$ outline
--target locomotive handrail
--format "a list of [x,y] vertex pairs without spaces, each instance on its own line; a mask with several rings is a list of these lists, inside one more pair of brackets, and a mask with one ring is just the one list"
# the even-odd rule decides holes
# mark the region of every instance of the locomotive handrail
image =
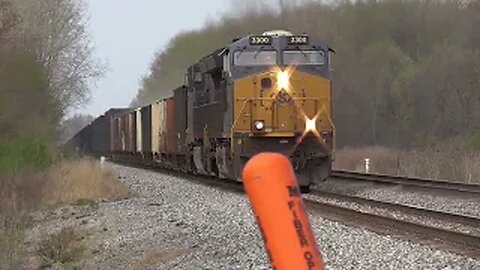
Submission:
[[[336,128],[333,122],[333,121],[328,113],[326,113],[327,119],[328,120],[330,125],[331,125],[332,131],[333,143],[331,152],[333,152],[336,147]],[[324,111],[326,111],[325,106],[326,105],[322,105],[320,112]],[[318,114],[320,115],[322,113]]]
[[231,145],[230,153],[231,157],[233,157],[234,147],[234,131],[235,127],[241,116],[246,106],[248,99],[245,99],[240,111],[231,128],[230,141],[230,147]]
[[[317,101],[321,100],[330,99],[327,97],[291,97],[292,100],[308,100]],[[276,98],[264,97],[257,97],[253,98],[237,98],[237,101],[245,101],[262,100],[276,100]]]

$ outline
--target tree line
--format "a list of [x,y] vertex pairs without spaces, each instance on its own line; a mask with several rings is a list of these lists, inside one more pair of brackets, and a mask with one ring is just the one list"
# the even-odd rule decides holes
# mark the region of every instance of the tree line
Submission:
[[[9,144],[16,145],[32,145],[32,142],[37,142],[45,149],[54,145],[59,135],[59,125],[63,117],[73,109],[88,101],[92,84],[103,72],[103,65],[94,56],[86,26],[86,6],[84,0],[0,0],[0,108],[0,146],[5,147]],[[4,150],[0,155],[0,162],[12,160]],[[21,147],[9,147],[14,150]],[[24,156],[29,155],[27,149]]]
[[[143,78],[143,83],[133,104],[140,105],[170,95],[170,90],[183,82],[184,71],[188,66],[215,49],[229,43],[233,38],[252,33],[260,33],[266,30],[282,28],[299,33],[307,33],[326,41],[337,52],[333,57],[334,116],[337,129],[339,146],[352,145],[382,145],[398,147],[417,147],[459,138],[464,141],[479,132],[480,124],[480,7],[480,1],[442,0],[374,0],[352,1],[346,0],[325,2],[304,0],[279,2],[280,6],[271,1],[241,1],[243,8],[230,11],[217,21],[208,23],[202,29],[180,33],[171,40],[167,47],[159,51],[151,65],[151,73]],[[238,6],[238,1],[233,1],[234,6]]]

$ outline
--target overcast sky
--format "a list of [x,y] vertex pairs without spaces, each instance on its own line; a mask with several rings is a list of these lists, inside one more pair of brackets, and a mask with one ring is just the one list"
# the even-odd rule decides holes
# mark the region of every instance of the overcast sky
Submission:
[[170,1],[160,0],[88,0],[90,15],[90,30],[95,47],[97,56],[108,62],[110,68],[108,73],[98,82],[97,87],[93,90],[91,103],[78,111],[96,116],[102,114],[111,107],[127,107],[137,92],[141,77],[147,73],[155,52],[164,47],[171,37],[183,30],[188,30],[202,27],[207,19],[217,19],[229,6],[229,1],[223,0],[207,0],[203,1],[181,0]]

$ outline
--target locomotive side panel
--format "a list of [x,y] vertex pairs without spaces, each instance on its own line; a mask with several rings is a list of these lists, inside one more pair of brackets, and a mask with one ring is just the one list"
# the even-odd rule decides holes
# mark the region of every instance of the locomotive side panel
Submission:
[[193,117],[194,119],[194,137],[198,139],[203,139],[205,134],[210,138],[222,138],[224,134],[223,133],[223,127],[224,129],[223,121],[224,115],[223,104],[218,103],[199,107],[194,109]]

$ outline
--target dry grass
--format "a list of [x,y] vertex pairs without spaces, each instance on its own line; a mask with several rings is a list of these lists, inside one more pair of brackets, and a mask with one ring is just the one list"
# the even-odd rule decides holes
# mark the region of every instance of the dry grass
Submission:
[[478,155],[468,155],[464,157],[463,162],[464,169],[465,175],[464,174],[466,182],[475,183],[480,183],[480,154],[476,154]]
[[187,250],[181,249],[172,249],[168,250],[154,250],[149,252],[144,256],[137,262],[128,269],[134,270],[138,270],[153,269],[153,266],[166,263],[177,258],[181,256],[187,252]]
[[384,173],[389,174],[396,174],[398,171],[399,155],[393,149],[377,146],[375,147],[344,148],[336,153],[335,160],[333,167],[337,170],[342,170],[364,172],[365,170],[365,159],[370,158],[370,172]]
[[[92,160],[85,159],[74,161],[65,161],[56,164],[46,171],[38,172],[28,172],[6,176],[0,176],[0,269],[20,269],[19,262],[25,248],[23,244],[23,231],[29,225],[28,212],[46,206],[64,204],[87,205],[94,206],[99,199],[108,200],[115,200],[127,198],[131,195],[127,187],[123,185],[112,171],[101,167],[99,163]],[[70,230],[65,230],[43,242],[43,255],[54,261],[65,261],[72,256],[76,256],[77,249],[72,249],[72,243],[71,239],[74,234]]]
[[18,219],[22,219],[23,214],[46,205],[68,204],[89,205],[100,199],[109,200],[117,200],[126,198],[131,195],[130,191],[119,181],[117,176],[110,170],[106,168],[102,168],[98,162],[88,159],[73,161],[66,161],[56,164],[46,172],[26,172],[13,175],[3,176],[0,179],[0,229],[11,228],[18,223]]
[[[22,263],[21,258],[21,254],[23,251],[22,243],[23,237],[23,229],[18,229],[0,230],[0,269],[20,269]],[[20,227],[19,225],[15,227]]]
[[413,177],[417,177],[457,181],[471,183],[480,183],[480,153],[476,152],[471,152],[454,147],[446,146],[442,146],[442,148],[432,148],[417,150],[398,150],[381,147],[345,148],[336,153],[336,158],[333,169],[365,172],[365,158],[370,158],[370,172],[375,173],[401,175]]
[[38,249],[38,252],[41,256],[45,265],[52,265],[58,263],[64,264],[78,260],[82,253],[84,249],[81,243],[81,238],[79,233],[74,228],[70,227],[68,228],[64,228],[59,232],[48,236],[44,239],[41,242]]
[[24,251],[23,242],[24,232],[24,228],[28,226],[30,222],[26,213],[31,210],[36,208],[41,198],[41,191],[46,179],[45,174],[39,173],[24,173],[0,177],[0,269],[21,269],[21,258]]
[[117,200],[126,198],[130,196],[129,190],[119,181],[117,176],[111,171],[101,167],[99,163],[95,161],[86,159],[75,161],[68,161],[58,164],[51,169],[49,173],[49,180],[46,186],[47,193],[45,194],[44,201],[50,204],[67,203],[77,203],[88,202],[99,199],[112,200]]
[[37,173],[29,172],[20,174],[5,176],[1,177],[0,182],[0,229],[10,228],[14,228],[19,222],[23,218],[23,214],[33,209],[35,209],[42,200],[42,191],[47,181],[46,173]]
[[480,183],[480,153],[464,151],[457,149],[453,149],[449,148],[440,150],[436,149],[415,150],[405,151],[401,152],[401,174],[411,176],[425,177],[427,178],[449,180],[471,183]]

